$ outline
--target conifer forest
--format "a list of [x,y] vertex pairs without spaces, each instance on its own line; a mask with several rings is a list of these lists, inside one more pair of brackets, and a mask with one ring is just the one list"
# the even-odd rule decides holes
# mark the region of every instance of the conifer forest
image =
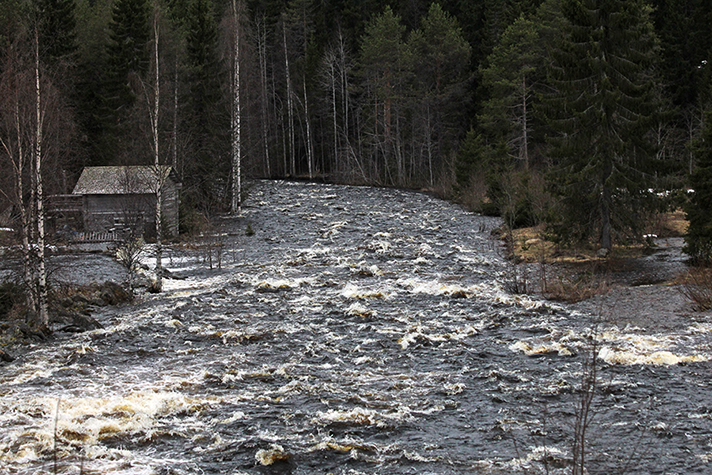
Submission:
[[251,474],[439,475],[712,473],[712,0],[0,0],[0,474],[75,473],[125,475]]
[[687,247],[692,256],[706,262],[712,252],[706,193],[710,163],[708,122],[712,4],[702,0],[443,0],[439,1],[311,0],[4,0],[0,5],[0,129],[2,169],[0,176],[0,210],[37,195],[38,174],[41,196],[70,193],[84,166],[158,164],[173,166],[182,180],[182,230],[190,229],[196,217],[237,210],[243,198],[243,178],[290,178],[430,190],[484,213],[502,215],[512,227],[543,223],[563,242],[589,240],[608,250],[614,243],[640,239],[642,223],[664,207],[684,206],[692,220]]

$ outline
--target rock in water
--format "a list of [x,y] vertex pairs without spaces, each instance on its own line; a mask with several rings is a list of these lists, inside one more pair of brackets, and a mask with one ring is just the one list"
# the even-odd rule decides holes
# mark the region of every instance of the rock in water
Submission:
[[3,350],[0,350],[0,360],[6,362],[10,362],[14,361],[14,358]]
[[113,282],[107,281],[102,285],[102,289],[100,295],[102,300],[109,305],[118,305],[118,304],[131,301],[132,297],[130,293],[120,285]]

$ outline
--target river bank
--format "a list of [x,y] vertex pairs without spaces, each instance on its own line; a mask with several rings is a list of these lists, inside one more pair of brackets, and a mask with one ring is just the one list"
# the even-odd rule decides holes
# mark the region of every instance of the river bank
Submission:
[[[709,378],[712,323],[681,318],[664,325],[643,327],[568,304],[508,291],[513,271],[493,233],[499,220],[470,214],[456,206],[415,192],[283,182],[258,182],[240,217],[224,219],[204,246],[176,247],[163,258],[170,272],[161,294],[144,294],[132,304],[97,307],[92,314],[103,328],[76,334],[61,334],[49,343],[39,343],[0,369],[0,462],[19,475],[40,472],[55,456],[68,465],[111,475],[221,473],[250,474],[440,474],[569,473],[573,418],[592,338],[596,338],[600,384],[593,407],[596,416],[588,434],[590,473],[631,473],[704,473],[712,460]],[[650,321],[661,320],[654,307],[648,305]],[[643,441],[645,450],[634,451],[635,441]]]

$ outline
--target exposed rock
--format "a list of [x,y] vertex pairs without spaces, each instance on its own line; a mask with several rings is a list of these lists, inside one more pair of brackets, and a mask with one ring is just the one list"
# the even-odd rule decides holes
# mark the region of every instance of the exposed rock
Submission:
[[105,282],[102,286],[100,294],[102,300],[108,305],[116,305],[131,301],[132,297],[130,293],[120,285],[113,282]]
[[80,307],[91,306],[102,306],[106,305],[105,301],[97,296],[90,294],[91,295],[75,294],[71,299],[72,303],[76,306]]
[[76,333],[103,328],[99,322],[91,316],[78,312],[66,311],[54,318],[54,323],[64,324],[64,326],[60,327],[59,331]]
[[14,361],[14,358],[3,350],[0,349],[0,360],[4,362],[10,362]]
[[44,326],[37,327],[31,326],[23,322],[19,326],[20,331],[24,336],[26,338],[34,340],[45,341],[51,336],[52,332],[48,327]]

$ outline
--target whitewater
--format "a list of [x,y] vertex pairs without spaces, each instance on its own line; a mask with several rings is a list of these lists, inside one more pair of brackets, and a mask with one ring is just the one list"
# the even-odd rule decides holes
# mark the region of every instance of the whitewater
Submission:
[[[586,363],[595,355],[597,380],[586,447],[589,473],[679,474],[712,473],[711,324],[699,318],[665,331],[618,324],[615,309],[605,315],[583,312],[533,296],[508,293],[512,270],[492,232],[500,225],[499,219],[481,216],[423,193],[401,190],[277,181],[255,181],[239,217],[219,218],[213,234],[194,247],[172,246],[162,260],[170,272],[161,294],[143,294],[134,304],[94,310],[104,328],[79,334],[59,334],[51,341],[35,345],[13,362],[0,366],[0,474],[66,473],[139,474],[543,474],[570,473],[573,430],[582,381],[591,369]],[[94,280],[121,274],[111,256],[91,256],[104,270]]]

